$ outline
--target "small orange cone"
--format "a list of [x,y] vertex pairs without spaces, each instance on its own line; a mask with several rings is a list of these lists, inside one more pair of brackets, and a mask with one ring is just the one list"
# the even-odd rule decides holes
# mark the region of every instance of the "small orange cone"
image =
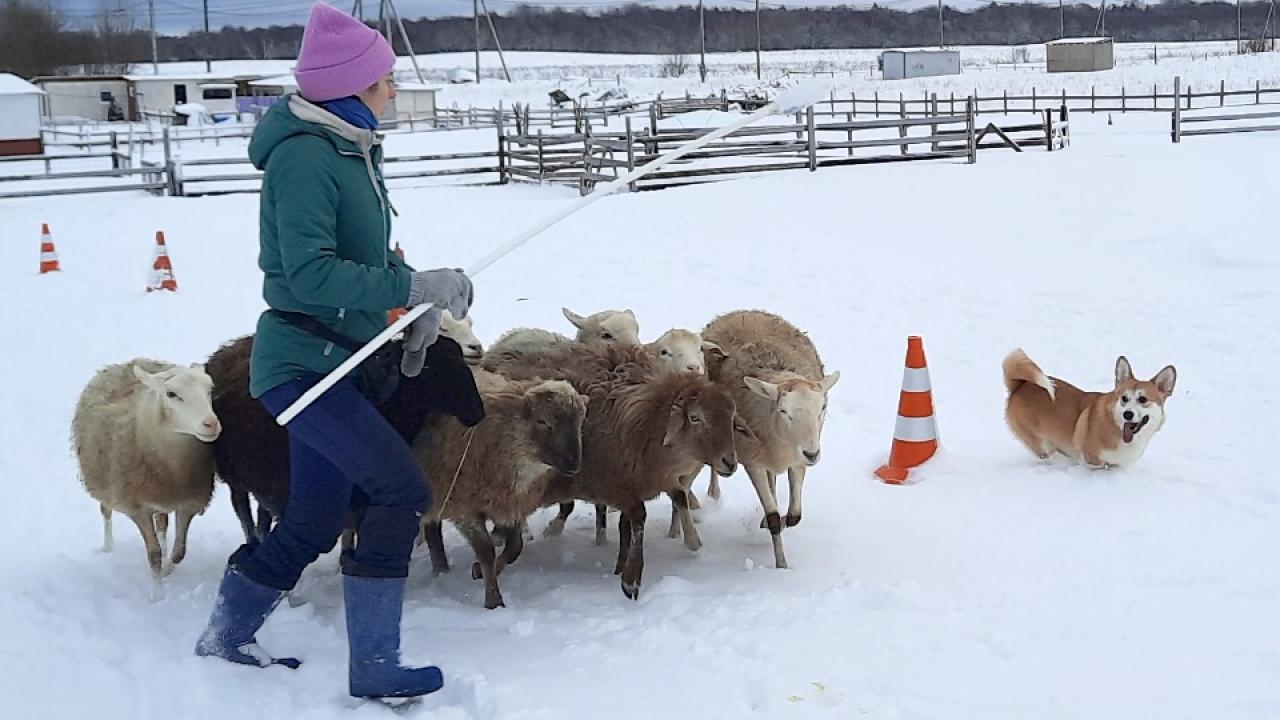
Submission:
[[[387,323],[389,326],[409,311],[405,308],[395,308],[388,311]],[[405,254],[398,242],[397,242],[393,251],[401,260],[405,260]]]
[[44,274],[52,272],[57,272],[61,270],[60,265],[52,239],[48,224],[42,224],[41,245],[40,268],[40,274]]
[[147,288],[148,292],[159,290],[177,291],[178,289],[168,254],[163,232],[157,230],[150,281]]
[[931,391],[931,386],[921,336],[909,336],[904,376],[894,436],[888,463],[877,470],[875,475],[890,484],[902,484],[907,480],[908,469],[918,466],[932,457],[938,448],[937,431]]

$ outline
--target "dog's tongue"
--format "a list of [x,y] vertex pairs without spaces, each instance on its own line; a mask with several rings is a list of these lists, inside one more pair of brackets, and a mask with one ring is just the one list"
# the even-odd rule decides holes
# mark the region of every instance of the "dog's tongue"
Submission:
[[1136,422],[1127,422],[1123,424],[1122,432],[1124,443],[1130,443],[1140,428],[1140,424]]

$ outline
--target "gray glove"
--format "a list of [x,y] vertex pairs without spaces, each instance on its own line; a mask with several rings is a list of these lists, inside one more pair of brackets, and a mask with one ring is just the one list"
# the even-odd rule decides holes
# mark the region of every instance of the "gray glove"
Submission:
[[423,369],[427,350],[438,338],[442,317],[442,311],[437,307],[431,307],[409,325],[403,341],[403,353],[401,363],[401,373],[407,377],[416,377]]
[[458,269],[439,268],[411,273],[411,287],[408,300],[408,308],[423,303],[429,303],[439,308],[447,309],[455,319],[460,320],[465,318],[473,299],[473,285],[464,272]]

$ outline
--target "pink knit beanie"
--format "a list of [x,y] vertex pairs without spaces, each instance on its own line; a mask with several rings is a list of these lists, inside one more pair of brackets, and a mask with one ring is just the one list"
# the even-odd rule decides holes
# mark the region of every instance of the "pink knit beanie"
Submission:
[[393,68],[395,61],[394,50],[380,34],[349,15],[322,2],[317,2],[312,8],[303,35],[299,57],[294,73],[301,95],[309,101],[320,102],[353,95],[373,85]]

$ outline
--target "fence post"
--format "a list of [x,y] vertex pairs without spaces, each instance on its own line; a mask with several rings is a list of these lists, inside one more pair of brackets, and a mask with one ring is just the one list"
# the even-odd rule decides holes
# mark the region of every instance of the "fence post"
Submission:
[[1260,80],[1255,80],[1255,104],[1261,104],[1261,93]]
[[1003,113],[1006,117],[1008,114],[1008,92],[1006,88],[1003,92]]
[[163,157],[166,187],[167,191],[170,196],[178,196],[175,181],[175,177],[176,173],[174,168],[170,135],[170,128],[164,127],[162,132],[163,150]]
[[1171,138],[1173,143],[1180,143],[1180,126],[1181,104],[1179,96],[1180,94],[1180,76],[1175,76],[1174,81],[1174,107],[1172,115],[1172,119]]
[[806,110],[807,145],[809,170],[812,172],[817,170],[817,148],[815,114],[814,109],[811,104]]
[[118,147],[118,139],[116,131],[112,131],[109,136],[110,140],[110,144],[112,168],[114,170],[120,169],[120,157]]
[[1225,102],[1225,79],[1220,80],[1219,103],[1219,107],[1223,107]]
[[[854,154],[854,150],[852,146],[853,140],[853,130],[852,125],[856,109],[847,115],[846,119],[849,124],[847,128],[847,140],[850,146],[847,149],[847,155],[851,158]],[[854,107],[856,108],[856,103]]]
[[497,146],[497,156],[499,183],[504,185],[508,183],[505,151],[504,120],[500,111],[496,120]]
[[1045,109],[1043,117],[1043,127],[1046,138],[1046,148],[1048,152],[1054,151],[1052,120],[1052,110]]
[[1090,114],[1094,114],[1096,111],[1096,87],[1091,84],[1090,103]]
[[874,94],[875,115],[876,119],[880,117],[880,103],[877,90]]
[[[907,134],[907,127],[905,123],[907,118],[905,102],[900,103],[900,118],[902,122],[899,126],[899,132],[900,138],[906,138]],[[905,156],[908,154],[908,144],[904,143],[900,145],[901,154]]]
[[[628,172],[635,170],[635,157],[634,138],[631,121],[631,116],[626,116],[625,121],[626,145],[627,163]],[[628,188],[630,192],[636,192],[636,182],[634,181],[629,184]]]
[[1121,109],[1123,115],[1127,110],[1127,102],[1126,89],[1122,84],[1121,95]]
[[850,121],[857,116],[857,100],[855,91],[851,91],[851,108]]
[[1037,97],[1036,88],[1033,86],[1031,94],[1032,104],[1032,111],[1035,112],[1038,110],[1037,105]]
[[1069,145],[1070,141],[1069,112],[1069,108],[1065,103],[1061,108],[1060,117],[1062,124],[1061,132],[1062,134],[1064,148]]
[[538,183],[541,184],[544,174],[548,172],[543,166],[543,129],[538,128]]
[[[932,152],[937,152],[938,148],[938,143],[936,139],[938,132],[938,127],[936,122],[930,126],[930,133],[935,139],[931,141],[930,147]],[[931,98],[931,111],[933,118],[937,119],[938,113],[937,95],[934,93]],[[954,93],[952,93],[951,100],[951,109],[950,114],[954,115]]]
[[1153,111],[1158,111],[1158,84],[1153,82]]
[[976,127],[976,112],[974,100],[971,98],[966,102],[967,142],[968,155],[967,164],[976,164],[977,154]]

